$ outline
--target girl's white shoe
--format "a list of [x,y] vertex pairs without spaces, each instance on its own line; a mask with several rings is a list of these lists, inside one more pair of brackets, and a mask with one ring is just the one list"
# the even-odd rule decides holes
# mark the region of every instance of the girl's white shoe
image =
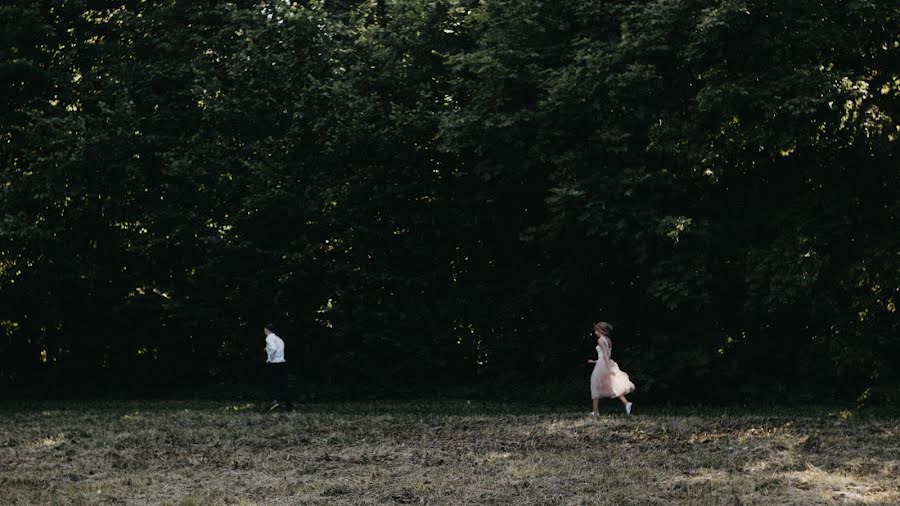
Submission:
[[633,403],[629,402],[625,405],[625,410],[627,415],[629,416],[631,415],[632,407]]
[[592,412],[588,415],[591,417],[595,417],[599,416],[599,413],[593,412]]

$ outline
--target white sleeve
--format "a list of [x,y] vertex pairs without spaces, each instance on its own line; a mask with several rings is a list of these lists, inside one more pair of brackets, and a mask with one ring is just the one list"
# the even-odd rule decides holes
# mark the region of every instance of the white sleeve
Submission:
[[268,339],[266,339],[266,344],[265,348],[267,355],[266,363],[270,363],[274,357],[275,351],[276,353],[276,348],[274,343]]

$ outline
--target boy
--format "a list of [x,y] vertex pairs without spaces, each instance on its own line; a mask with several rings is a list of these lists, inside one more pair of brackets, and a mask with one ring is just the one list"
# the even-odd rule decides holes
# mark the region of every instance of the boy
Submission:
[[264,326],[266,359],[267,366],[268,386],[269,393],[272,398],[272,403],[268,411],[277,409],[283,406],[288,409],[292,406],[287,394],[288,390],[287,385],[288,380],[287,375],[287,368],[285,358],[285,345],[283,340],[275,334],[275,327],[270,323]]

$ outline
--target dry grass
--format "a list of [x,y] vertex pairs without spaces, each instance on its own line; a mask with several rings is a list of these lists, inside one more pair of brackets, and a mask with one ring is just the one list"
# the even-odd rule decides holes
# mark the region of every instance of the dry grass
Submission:
[[750,413],[711,408],[675,411],[644,409],[629,420],[616,412],[592,420],[579,411],[468,404],[464,402],[306,406],[292,413],[260,414],[253,405],[170,403],[55,404],[0,404],[0,504],[164,504],[187,505],[250,504],[651,504],[900,504],[900,420],[889,416],[861,418],[822,411]]

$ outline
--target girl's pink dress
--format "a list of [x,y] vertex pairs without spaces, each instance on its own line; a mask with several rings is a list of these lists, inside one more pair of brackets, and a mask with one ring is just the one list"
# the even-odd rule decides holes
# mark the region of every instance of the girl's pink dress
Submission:
[[613,398],[633,392],[635,388],[634,384],[630,381],[628,374],[620,370],[618,365],[611,358],[611,341],[604,336],[599,339],[599,343],[596,349],[598,353],[598,358],[592,373],[590,385],[592,399]]

